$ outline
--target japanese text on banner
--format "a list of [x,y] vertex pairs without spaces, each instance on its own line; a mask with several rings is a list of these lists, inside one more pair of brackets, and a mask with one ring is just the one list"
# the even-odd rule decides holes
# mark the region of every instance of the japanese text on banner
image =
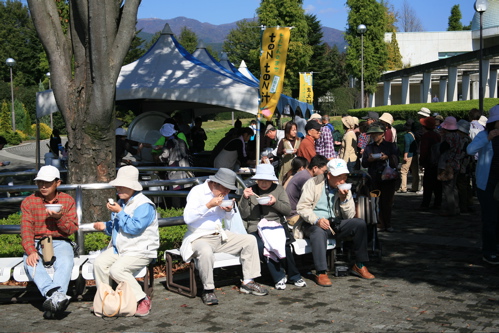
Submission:
[[262,37],[262,53],[260,59],[261,72],[260,87],[260,110],[262,114],[267,120],[271,119],[279,100],[283,88],[285,68],[287,54],[290,35],[290,28],[286,27],[275,27],[271,28],[266,28]]
[[306,103],[311,104],[313,104],[313,73],[299,73],[300,81],[299,100]]

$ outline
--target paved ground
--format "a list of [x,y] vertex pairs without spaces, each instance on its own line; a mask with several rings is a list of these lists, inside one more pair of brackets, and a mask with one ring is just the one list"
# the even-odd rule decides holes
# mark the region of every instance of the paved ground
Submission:
[[[307,288],[299,288],[289,285],[285,291],[271,290],[270,295],[262,297],[239,294],[235,284],[222,284],[216,292],[220,302],[219,306],[209,307],[203,305],[199,297],[192,299],[166,291],[162,279],[156,279],[152,311],[149,316],[142,318],[103,319],[94,317],[89,311],[95,288],[89,288],[82,301],[70,303],[64,318],[57,320],[43,320],[40,301],[33,301],[16,304],[1,304],[0,311],[4,312],[1,331],[208,331],[433,331],[499,331],[499,267],[488,265],[481,260],[479,237],[480,230],[479,213],[451,218],[442,218],[430,212],[415,211],[422,197],[414,194],[397,194],[393,213],[395,233],[381,233],[383,252],[382,260],[373,260],[368,266],[377,279],[371,281],[363,280],[352,276],[333,278],[333,286],[329,288],[318,287],[308,277],[305,269],[303,273],[308,284]],[[20,289],[0,288],[0,297],[5,297]]]

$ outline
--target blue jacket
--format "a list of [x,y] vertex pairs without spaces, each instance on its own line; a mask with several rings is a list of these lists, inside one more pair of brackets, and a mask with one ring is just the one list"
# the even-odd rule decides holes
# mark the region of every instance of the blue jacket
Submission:
[[476,179],[477,187],[481,189],[481,190],[485,190],[487,185],[493,154],[492,142],[488,140],[488,132],[484,130],[478,133],[470,144],[468,145],[466,150],[469,155],[473,155],[478,152],[478,159],[476,169]]

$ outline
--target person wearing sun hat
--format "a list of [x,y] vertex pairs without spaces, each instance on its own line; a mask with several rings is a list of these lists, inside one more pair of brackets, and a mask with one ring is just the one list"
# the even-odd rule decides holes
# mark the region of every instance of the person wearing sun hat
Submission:
[[[60,172],[56,167],[49,165],[40,168],[35,179],[38,191],[24,199],[21,205],[21,244],[24,250],[23,258],[25,270],[45,299],[42,306],[45,311],[44,317],[50,319],[62,313],[68,307],[71,297],[66,296],[73,266],[74,252],[68,237],[78,231],[78,224],[75,200],[68,194],[59,192],[57,188],[61,185]],[[47,264],[54,268],[53,278],[50,276],[44,266],[41,254],[41,248],[40,241],[48,236],[52,237],[52,241],[55,261]],[[59,204],[63,207],[57,212],[46,207],[45,204]]]
[[349,172],[346,162],[341,159],[331,159],[327,165],[327,172],[316,176],[308,180],[303,187],[302,195],[297,205],[297,211],[303,220],[304,236],[310,239],[315,269],[315,281],[318,285],[329,288],[332,284],[327,274],[327,262],[326,258],[327,246],[327,239],[335,236],[337,241],[347,237],[353,237],[353,246],[356,262],[352,268],[351,273],[365,279],[372,279],[376,278],[368,270],[364,263],[369,261],[367,246],[367,227],[365,221],[354,217],[356,213],[355,204],[350,190],[339,188],[346,182]]
[[343,128],[345,132],[342,139],[342,144],[340,150],[339,157],[347,162],[348,169],[353,173],[357,160],[357,136],[355,133],[355,129],[358,124],[358,119],[356,120],[351,116],[346,116],[341,119],[343,124]]
[[143,188],[139,181],[139,170],[133,166],[124,166],[118,170],[117,177],[108,184],[115,187],[119,200],[112,204],[108,201],[105,206],[111,213],[111,219],[106,222],[94,222],[94,229],[103,231],[111,237],[111,245],[94,260],[94,274],[97,288],[103,284],[110,284],[110,280],[119,283],[125,281],[129,284],[138,303],[135,316],[147,316],[151,308],[151,300],[143,291],[133,274],[148,266],[157,256],[157,251],[159,247],[159,238],[158,221],[155,204],[141,192]]
[[498,185],[499,183],[499,104],[489,109],[489,116],[487,121],[485,130],[478,133],[473,140],[467,147],[467,154],[472,155],[478,154],[478,159],[476,169],[476,177],[477,195],[481,208],[482,232],[482,259],[487,262],[494,265],[499,265],[499,258],[497,248],[497,230],[499,223]]
[[435,124],[436,126],[435,118],[431,117],[419,118],[419,122],[422,126],[423,130],[423,134],[421,138],[420,146],[419,163],[420,167],[424,169],[423,184],[423,197],[422,202],[418,210],[426,211],[430,209],[430,205],[433,193],[435,195],[433,208],[440,209],[442,200],[442,191],[441,182],[437,180],[437,176],[438,170],[437,165],[432,163],[431,152],[432,147],[441,142],[441,137],[435,130]]
[[219,303],[214,291],[215,287],[213,273],[214,254],[222,252],[240,256],[243,273],[243,279],[240,289],[241,293],[263,296],[268,294],[268,290],[253,280],[261,275],[258,248],[255,237],[251,235],[234,233],[223,229],[222,221],[231,220],[235,214],[234,203],[228,206],[221,206],[223,200],[229,200],[228,195],[232,190],[236,190],[236,172],[226,168],[220,168],[215,175],[211,176],[203,183],[192,188],[187,197],[187,204],[184,210],[184,220],[187,225],[187,231],[184,236],[180,250],[182,258],[186,263],[196,258],[196,264],[203,286],[202,300],[207,305],[214,305]]
[[[256,169],[256,174],[251,178],[258,183],[245,189],[239,203],[242,218],[246,223],[246,228],[248,233],[254,236],[257,242],[261,261],[267,264],[268,269],[273,279],[276,290],[285,290],[287,281],[299,287],[305,287],[306,283],[302,278],[299,271],[296,266],[291,245],[286,243],[287,238],[291,239],[291,235],[286,224],[282,229],[271,226],[268,228],[263,228],[267,222],[273,222],[280,225],[291,212],[290,202],[286,192],[282,186],[275,183],[277,179],[274,172],[274,168],[268,164],[259,164]],[[259,204],[256,197],[270,197],[270,201],[266,204]],[[264,248],[268,250],[268,258],[265,254]],[[271,251],[272,247],[277,251]],[[272,230],[269,235],[268,230]]]
[[395,169],[398,167],[400,153],[396,144],[385,140],[384,137],[386,133],[380,126],[372,125],[367,132],[371,137],[372,142],[366,146],[362,156],[362,167],[367,168],[372,180],[373,188],[381,191],[379,206],[380,218],[379,231],[383,231],[394,232],[391,224],[392,206],[395,193],[398,183],[397,179],[382,180],[382,174],[387,165]]
[[389,113],[384,112],[382,115],[379,119],[379,122],[385,130],[385,133],[384,140],[389,141],[387,142],[392,142],[396,143],[397,141],[397,133],[396,129],[392,126],[394,120],[393,116]]

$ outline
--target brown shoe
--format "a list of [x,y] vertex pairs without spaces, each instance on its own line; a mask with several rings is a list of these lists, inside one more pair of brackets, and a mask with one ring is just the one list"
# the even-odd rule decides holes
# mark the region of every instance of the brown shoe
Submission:
[[356,263],[352,268],[351,271],[352,274],[360,277],[366,279],[374,279],[375,277],[375,276],[371,274],[368,270],[366,266],[363,266],[361,269],[357,267]]
[[315,282],[319,285],[325,287],[331,287],[332,285],[332,283],[327,274],[324,273],[324,274],[315,275]]

